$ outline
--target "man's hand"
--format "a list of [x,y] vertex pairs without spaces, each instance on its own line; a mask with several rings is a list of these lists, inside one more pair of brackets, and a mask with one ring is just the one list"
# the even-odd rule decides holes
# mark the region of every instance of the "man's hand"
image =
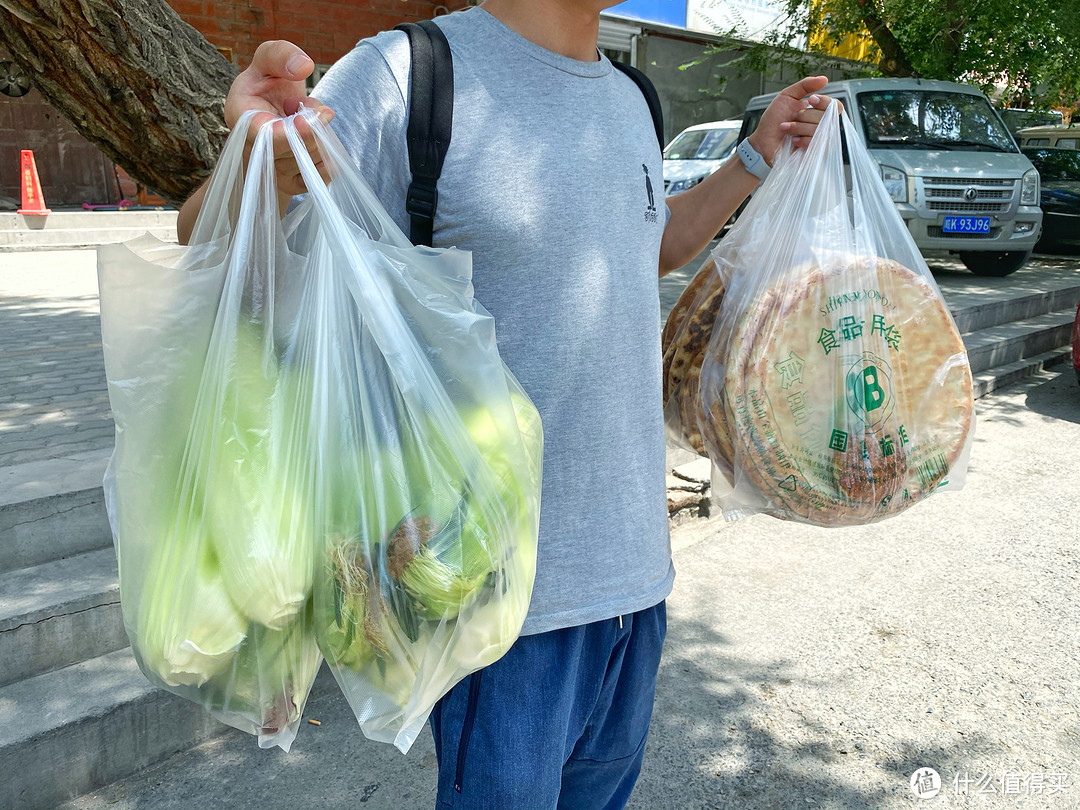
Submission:
[[[758,179],[745,169],[739,157],[735,156],[694,188],[666,199],[672,214],[662,238],[659,270],[661,275],[683,266],[700,253],[757,185]],[[829,81],[823,76],[806,78],[784,89],[767,107],[756,129],[747,139],[771,167],[785,136],[792,135],[794,147],[805,147],[809,143],[832,98],[818,93]]]
[[[295,113],[301,104],[316,110],[321,120],[327,124],[335,113],[316,99],[306,96],[305,80],[314,70],[314,62],[298,46],[283,40],[263,42],[256,50],[251,65],[234,79],[225,103],[225,120],[230,129],[248,109],[260,111],[252,120],[247,140],[246,158],[260,126],[267,121]],[[307,191],[282,126],[277,123],[274,127],[273,147],[275,158],[275,174],[279,199],[287,204],[287,198]],[[324,181],[329,182],[329,174],[321,159],[310,127],[301,119],[296,119],[297,129]]]
[[792,136],[794,147],[799,148],[807,146],[832,98],[817,93],[829,82],[826,76],[806,77],[781,91],[764,112],[756,129],[748,138],[751,145],[771,166],[785,136]]
[[[225,101],[225,121],[231,129],[247,110],[260,111],[252,120],[246,139],[245,162],[249,159],[252,146],[261,124],[296,112],[301,104],[316,110],[321,121],[328,123],[335,113],[316,99],[306,96],[305,80],[314,70],[314,62],[298,47],[288,41],[263,42],[255,52],[252,64],[235,78]],[[275,179],[277,190],[279,213],[283,214],[293,195],[305,193],[307,189],[280,123],[274,125],[273,150],[275,157]],[[182,205],[177,222],[178,241],[183,245],[188,243],[205,196],[205,183]],[[311,128],[303,119],[296,119],[296,127],[323,180],[329,182],[329,172],[318,151]]]

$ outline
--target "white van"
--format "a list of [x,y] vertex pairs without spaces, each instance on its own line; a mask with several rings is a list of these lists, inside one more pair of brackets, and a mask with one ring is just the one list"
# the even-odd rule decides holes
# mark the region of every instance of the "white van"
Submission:
[[1020,130],[1016,137],[1022,147],[1046,147],[1075,150],[1080,149],[1080,124],[1072,124],[1070,125],[1038,126]]
[[[1039,174],[1023,154],[984,94],[970,86],[949,82],[913,79],[866,79],[831,82],[821,91],[840,100],[872,156],[880,166],[883,181],[921,251],[944,250],[955,253],[974,274],[1002,277],[1024,266],[1039,236],[1043,216],[1039,204]],[[753,97],[745,111],[740,139],[752,132],[775,94]]]
[[671,196],[693,187],[719,168],[733,153],[738,143],[741,118],[700,124],[685,129],[670,142],[664,151],[663,169],[665,193]]

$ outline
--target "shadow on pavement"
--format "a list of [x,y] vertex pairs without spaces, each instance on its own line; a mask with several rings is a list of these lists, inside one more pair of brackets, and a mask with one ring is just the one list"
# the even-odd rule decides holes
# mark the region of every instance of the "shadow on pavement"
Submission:
[[[909,789],[910,776],[921,767],[934,767],[942,775],[958,772],[961,765],[955,751],[895,742],[883,756],[881,740],[858,730],[860,718],[854,715],[846,723],[852,732],[840,736],[805,715],[791,716],[793,709],[783,698],[785,690],[816,685],[795,683],[783,659],[761,667],[723,653],[732,646],[722,635],[703,623],[670,623],[645,762],[641,778],[628,806],[632,810],[787,810],[804,807],[874,810],[907,806],[916,799]],[[991,744],[973,735],[966,738],[966,754],[994,750]],[[851,673],[836,673],[837,679],[851,679]],[[794,734],[778,731],[782,727],[795,730]],[[835,707],[843,718],[844,706]]]
[[[184,810],[234,807],[240,808],[348,810],[430,810],[434,807],[437,769],[430,733],[425,728],[406,757],[390,745],[367,741],[326,666],[319,673],[295,741],[289,754],[277,749],[261,750],[252,736],[230,729],[211,741],[177,755],[142,772],[60,806],[57,810]],[[318,720],[318,727],[307,722],[308,718]]]
[[1045,416],[1080,424],[1080,386],[1073,369],[1067,366],[1060,366],[1060,372],[1055,379],[1037,386],[1028,391],[1025,403],[1028,409]]
[[113,428],[109,407],[96,296],[62,298],[34,297],[0,297],[0,467],[107,446],[112,442]]
[[[979,416],[1018,425],[1022,423],[1021,415],[1032,411],[1046,418],[1080,424],[1080,386],[1071,365],[1060,364],[1028,380],[1018,382],[990,394],[976,403]],[[1011,393],[1023,393],[1022,397],[1010,396]],[[979,432],[976,428],[976,441],[979,441]]]

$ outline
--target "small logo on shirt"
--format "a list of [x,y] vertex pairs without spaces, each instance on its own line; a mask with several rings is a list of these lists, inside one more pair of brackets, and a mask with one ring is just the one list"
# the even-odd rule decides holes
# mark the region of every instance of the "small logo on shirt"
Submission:
[[645,175],[645,185],[648,201],[648,205],[644,215],[647,222],[658,222],[658,216],[655,204],[654,191],[647,164],[641,164]]

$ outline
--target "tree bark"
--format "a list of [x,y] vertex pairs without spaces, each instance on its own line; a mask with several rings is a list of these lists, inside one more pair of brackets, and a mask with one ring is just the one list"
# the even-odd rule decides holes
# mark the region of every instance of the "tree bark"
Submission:
[[945,5],[946,19],[946,26],[944,30],[944,46],[947,57],[947,69],[950,74],[956,74],[960,72],[957,68],[960,58],[963,41],[964,20],[960,10],[958,0],[947,0]]
[[0,0],[0,42],[26,71],[41,94],[87,138],[138,181],[174,204],[182,202],[209,174],[227,134],[223,113],[223,101],[236,70],[200,33],[186,23],[162,0]]
[[856,0],[865,26],[882,52],[879,68],[886,76],[899,77],[918,77],[919,73],[915,70],[902,47],[878,11],[874,0]]

